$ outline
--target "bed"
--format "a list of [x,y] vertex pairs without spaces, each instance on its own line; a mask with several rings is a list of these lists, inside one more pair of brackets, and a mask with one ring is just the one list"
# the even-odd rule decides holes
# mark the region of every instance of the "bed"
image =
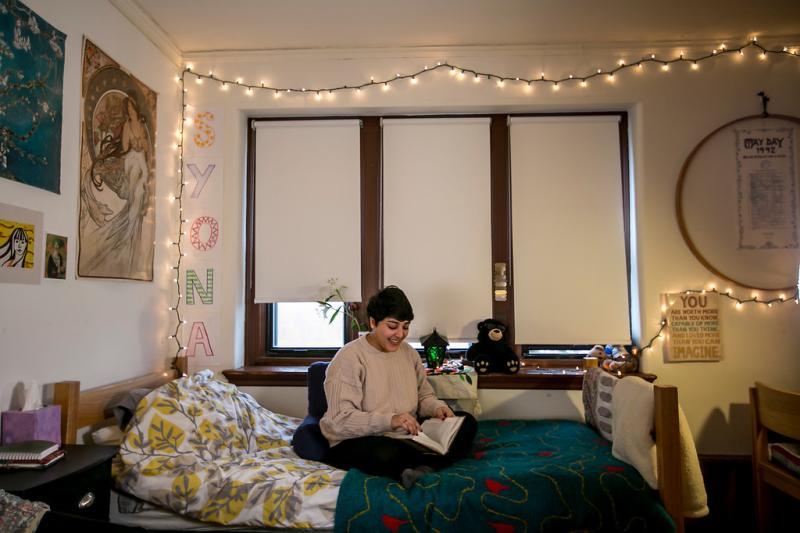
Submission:
[[[267,524],[263,529],[284,529],[354,531],[374,530],[405,531],[428,530],[451,531],[557,531],[572,530],[684,531],[677,388],[657,385],[653,391],[658,490],[652,490],[633,467],[612,457],[610,443],[583,423],[562,421],[481,420],[473,455],[446,470],[426,476],[409,492],[387,479],[367,476],[355,470],[348,473],[294,455],[289,444],[292,432],[301,420],[269,412],[231,385],[198,375],[173,380],[171,375],[153,374],[82,392],[78,381],[56,383],[54,401],[62,406],[62,438],[65,443],[76,443],[78,427],[102,425],[109,417],[109,407],[131,388],[158,387],[140,406],[114,468],[121,490],[112,496],[112,521],[153,529],[197,529],[223,530]],[[217,441],[222,459],[210,467],[197,467],[181,453],[184,443],[196,438]],[[192,409],[208,410],[211,418],[187,422],[185,435],[176,439],[178,419],[189,420]],[[220,435],[217,421],[237,419],[247,440],[235,445],[237,431],[231,426]],[[130,496],[127,492],[158,503],[155,507]],[[203,498],[202,491],[215,487],[223,489]],[[255,452],[244,457],[237,452],[250,446]],[[244,471],[231,471],[236,464],[244,464]]]

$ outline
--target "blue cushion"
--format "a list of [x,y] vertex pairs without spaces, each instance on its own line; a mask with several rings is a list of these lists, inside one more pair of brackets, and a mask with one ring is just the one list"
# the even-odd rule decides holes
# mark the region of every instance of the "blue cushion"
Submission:
[[329,363],[321,361],[313,363],[309,366],[307,376],[308,398],[308,414],[321,419],[327,410],[327,401],[324,389],[324,384],[326,372]]
[[308,397],[308,414],[294,433],[292,444],[294,450],[300,458],[324,462],[330,447],[328,442],[321,432],[319,425],[320,420],[327,410],[327,401],[324,389],[325,374],[328,366],[328,362],[316,362],[309,365],[307,377]]
[[319,425],[319,418],[309,415],[302,422],[295,432],[292,441],[292,446],[295,452],[300,457],[304,459],[324,462],[330,448],[329,443],[321,432]]

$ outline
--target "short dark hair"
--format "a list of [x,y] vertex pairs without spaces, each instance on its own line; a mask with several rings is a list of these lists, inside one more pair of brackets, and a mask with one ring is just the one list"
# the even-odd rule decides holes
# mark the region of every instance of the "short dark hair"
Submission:
[[367,307],[367,313],[368,317],[373,318],[377,323],[385,318],[390,317],[403,321],[411,321],[414,317],[412,306],[403,291],[394,285],[390,285],[381,290],[370,298]]

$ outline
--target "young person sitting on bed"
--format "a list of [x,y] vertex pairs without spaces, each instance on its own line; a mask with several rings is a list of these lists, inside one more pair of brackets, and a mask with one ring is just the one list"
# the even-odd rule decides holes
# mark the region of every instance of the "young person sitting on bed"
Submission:
[[388,286],[369,299],[367,310],[371,332],[345,345],[335,356],[328,367],[324,384],[328,408],[320,423],[321,431],[331,444],[328,463],[340,469],[357,468],[368,474],[388,477],[401,481],[407,489],[422,475],[448,466],[469,453],[477,430],[477,423],[470,413],[459,412],[465,419],[447,454],[425,453],[407,439],[391,438],[398,435],[417,434],[420,430],[420,419],[431,417],[445,418],[454,416],[453,411],[437,397],[427,379],[420,355],[405,341],[413,314],[412,306],[402,290],[395,286]]

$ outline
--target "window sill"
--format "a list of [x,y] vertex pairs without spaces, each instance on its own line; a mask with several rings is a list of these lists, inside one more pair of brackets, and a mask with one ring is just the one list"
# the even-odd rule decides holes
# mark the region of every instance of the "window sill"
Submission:
[[[581,390],[583,374],[562,374],[544,373],[533,368],[523,368],[516,374],[491,374],[481,375],[478,380],[478,389],[533,389],[556,390]],[[222,371],[229,382],[238,386],[306,386],[307,380],[307,365],[266,365],[262,366],[249,366]]]

